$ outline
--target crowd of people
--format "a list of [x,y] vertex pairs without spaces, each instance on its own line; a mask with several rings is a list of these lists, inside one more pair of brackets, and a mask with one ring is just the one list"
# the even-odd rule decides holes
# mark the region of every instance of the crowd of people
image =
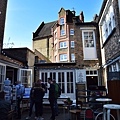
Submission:
[[[56,81],[50,78],[48,78],[49,87],[48,87],[43,83],[41,79],[40,79],[33,83],[32,87],[30,91],[30,98],[29,96],[30,101],[30,105],[28,113],[28,117],[27,115],[26,120],[29,120],[31,118],[33,111],[33,105],[35,108],[35,120],[42,120],[45,119],[41,116],[43,116],[43,98],[47,89],[48,89],[49,93],[48,98],[50,104],[49,104],[51,109],[51,113],[50,120],[55,120],[55,118],[58,114],[59,113],[58,108],[57,100],[61,93],[61,89],[59,85],[59,84],[56,83]],[[10,98],[9,99],[5,99],[5,95],[8,94],[3,88],[3,91],[0,91],[0,113],[4,113],[2,114],[0,114],[0,118],[2,118],[2,120],[7,120],[7,113],[11,110],[11,106],[12,102]],[[16,105],[15,110],[17,114],[16,115],[16,119],[21,119],[21,109],[20,105],[23,98],[23,96],[25,92],[25,86],[20,82],[22,81],[17,81],[15,85],[16,91]],[[7,78],[4,82],[4,87],[5,89],[9,87],[7,86],[11,86],[11,81],[8,79]]]

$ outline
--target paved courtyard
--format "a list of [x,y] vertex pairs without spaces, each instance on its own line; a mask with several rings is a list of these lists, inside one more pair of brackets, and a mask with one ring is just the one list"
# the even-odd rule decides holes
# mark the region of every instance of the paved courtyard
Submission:
[[[56,116],[56,120],[69,120],[69,115],[66,110],[65,112],[63,108],[62,107],[62,106],[59,107],[59,112],[60,112],[58,116]],[[44,106],[43,115],[44,120],[49,120],[51,116],[51,110],[49,106],[45,107],[47,106]],[[28,110],[24,110],[22,113],[22,119],[20,120],[25,120],[28,115]],[[34,120],[35,115],[34,112],[34,110],[31,118],[31,120]],[[66,114],[63,113],[66,112]],[[14,120],[16,120],[15,118]]]

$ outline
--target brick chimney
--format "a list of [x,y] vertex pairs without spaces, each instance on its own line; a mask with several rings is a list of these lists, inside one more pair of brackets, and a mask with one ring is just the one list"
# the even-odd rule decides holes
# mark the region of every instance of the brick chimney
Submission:
[[7,4],[7,0],[0,0],[0,52],[1,54],[1,50],[3,46],[3,44],[4,32],[5,26],[6,12]]
[[79,17],[80,21],[80,22],[84,22],[84,15],[82,10]]

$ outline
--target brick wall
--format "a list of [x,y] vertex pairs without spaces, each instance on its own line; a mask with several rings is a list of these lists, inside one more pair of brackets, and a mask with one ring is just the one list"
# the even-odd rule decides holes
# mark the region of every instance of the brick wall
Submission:
[[109,59],[113,59],[117,57],[118,56],[120,56],[120,41],[119,43],[120,35],[120,15],[119,11],[118,4],[117,0],[114,0],[113,2],[114,12],[115,18],[114,16],[115,20],[115,24],[116,28],[114,33],[113,34],[109,39],[107,43],[104,48],[105,48],[105,58],[107,62]]
[[[80,29],[80,25],[75,25],[74,29],[75,31],[74,39],[75,43],[75,54],[76,64],[79,68],[88,67],[94,67],[96,63],[100,63],[101,60],[100,55],[100,51],[99,40],[99,36],[98,38],[99,35],[97,30],[97,26],[95,32],[96,40],[97,54],[98,60],[84,60],[83,50],[82,35],[82,30]],[[96,27],[92,25],[92,22],[90,26],[89,24],[89,27]],[[81,27],[85,27],[87,26],[83,26]]]
[[3,46],[4,30],[5,26],[6,12],[7,4],[7,0],[0,0],[0,53]]

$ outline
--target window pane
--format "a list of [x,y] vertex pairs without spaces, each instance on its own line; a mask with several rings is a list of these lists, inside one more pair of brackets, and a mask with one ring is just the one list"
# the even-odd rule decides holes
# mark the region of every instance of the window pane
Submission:
[[71,48],[74,48],[74,41],[71,41]]
[[74,35],[74,29],[70,29],[70,35]]
[[94,47],[94,41],[93,32],[84,32],[84,46],[87,47]]
[[64,18],[60,18],[60,25],[63,25],[64,23]]

